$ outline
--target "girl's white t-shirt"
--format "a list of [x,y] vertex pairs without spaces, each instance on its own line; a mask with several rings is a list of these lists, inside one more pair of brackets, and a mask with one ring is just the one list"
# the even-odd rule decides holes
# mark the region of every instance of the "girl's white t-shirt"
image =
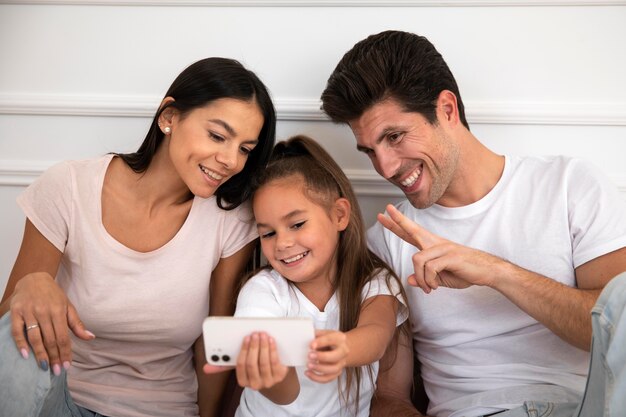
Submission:
[[197,416],[197,379],[193,362],[192,346],[201,333],[202,323],[209,310],[209,285],[212,272],[221,258],[231,256],[257,236],[249,204],[227,212],[217,207],[215,198],[194,198],[190,212],[182,227],[172,239],[160,248],[144,253],[131,250],[109,235],[102,223],[101,197],[104,177],[112,155],[91,160],[64,162],[50,168],[18,197],[19,204],[30,221],[63,255],[56,280],[76,308],[86,328],[96,334],[96,339],[87,342],[72,336],[73,362],[68,374],[68,383],[72,397],[77,404],[105,415],[136,417]]
[[[300,394],[294,402],[288,405],[276,405],[257,391],[247,388],[243,392],[240,405],[237,410],[236,417],[268,416],[276,417],[283,416],[305,417],[310,416],[338,417],[343,416],[369,416],[370,403],[375,387],[374,383],[378,373],[378,361],[372,364],[372,379],[370,379],[366,366],[362,368],[358,412],[355,413],[354,403],[348,404],[341,403],[338,380],[323,384],[312,381],[304,375],[305,367],[295,367],[300,384]],[[320,311],[310,300],[276,271],[267,269],[260,272],[247,282],[239,294],[235,316],[244,317],[312,317],[315,329],[339,329],[339,309],[335,293],[325,306],[324,311]],[[408,309],[400,295],[400,288],[395,280],[390,280],[390,286],[387,285],[385,275],[380,273],[365,286],[361,295],[361,302],[378,295],[390,295],[396,297],[399,302],[396,325],[402,324],[408,317]],[[354,400],[354,391],[349,397]]]

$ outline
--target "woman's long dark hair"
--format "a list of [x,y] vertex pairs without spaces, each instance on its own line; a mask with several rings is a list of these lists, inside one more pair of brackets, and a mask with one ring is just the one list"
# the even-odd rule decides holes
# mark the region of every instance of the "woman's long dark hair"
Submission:
[[[367,248],[365,228],[358,202],[350,183],[344,172],[333,159],[319,144],[309,137],[298,135],[276,145],[267,168],[257,180],[254,185],[255,190],[274,180],[297,175],[303,179],[306,196],[329,211],[337,198],[345,198],[350,202],[351,208],[349,223],[345,230],[341,232],[336,255],[337,269],[333,284],[338,296],[340,312],[340,330],[345,332],[353,329],[357,326],[362,304],[361,295],[366,285],[380,273],[385,274],[388,288],[399,288],[401,296],[406,304],[403,288],[397,276],[385,262]],[[352,385],[356,386],[355,405],[358,408],[362,371],[360,367],[346,368],[345,386],[342,391],[342,395],[347,405]],[[370,366],[367,371],[372,379]]]
[[182,117],[194,109],[206,106],[211,102],[223,98],[230,98],[257,103],[264,117],[264,122],[258,139],[259,143],[249,155],[242,171],[232,177],[218,188],[215,194],[219,208],[229,210],[235,208],[248,199],[252,193],[250,179],[256,177],[268,162],[274,144],[276,119],[275,110],[268,91],[265,86],[254,73],[246,69],[237,61],[230,59],[214,57],[201,60],[189,66],[177,77],[169,88],[165,96],[174,98],[174,100],[163,105],[156,113],[144,141],[136,152],[125,154],[118,154],[135,172],[141,173],[146,171],[164,138],[164,134],[158,126],[158,120],[162,112],[169,107],[176,109]]

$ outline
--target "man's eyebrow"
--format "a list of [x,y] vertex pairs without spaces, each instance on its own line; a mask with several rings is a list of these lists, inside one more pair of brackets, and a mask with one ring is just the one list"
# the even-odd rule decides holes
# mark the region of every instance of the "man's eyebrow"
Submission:
[[389,126],[382,130],[375,142],[376,144],[380,144],[383,140],[383,139],[389,135],[389,133],[402,129],[398,126]]

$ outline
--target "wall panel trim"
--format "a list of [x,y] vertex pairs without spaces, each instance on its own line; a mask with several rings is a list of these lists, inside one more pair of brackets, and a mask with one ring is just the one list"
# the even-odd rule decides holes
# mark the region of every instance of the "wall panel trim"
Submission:
[[161,6],[192,7],[196,6],[207,7],[504,7],[527,6],[605,6],[626,5],[626,0],[492,0],[367,0],[223,0],[0,0],[0,4],[55,5],[83,5],[106,6]]
[[[55,161],[30,161],[0,160],[0,186],[18,186],[22,187],[30,185],[38,176],[55,163]],[[396,187],[389,183],[381,177],[373,170],[351,169],[346,169],[344,171],[354,187],[355,193],[359,196],[391,197],[395,198],[402,197],[403,193]],[[610,175],[609,177],[618,188],[626,201],[626,176],[622,175]]]
[[[541,125],[579,125],[626,126],[626,102],[612,102],[608,103],[590,102],[577,103],[571,102],[560,103],[556,102],[489,102],[465,101],[466,115],[471,124],[518,124]],[[0,93],[0,115],[47,115],[70,116],[131,117],[151,118],[154,114],[160,98],[149,96],[105,96],[12,94]],[[278,120],[299,121],[327,121],[328,119],[320,109],[320,100],[311,98],[275,98]]]
[[54,162],[46,161],[37,162],[33,161],[0,160],[0,186],[25,186],[29,185],[48,168],[54,164]]

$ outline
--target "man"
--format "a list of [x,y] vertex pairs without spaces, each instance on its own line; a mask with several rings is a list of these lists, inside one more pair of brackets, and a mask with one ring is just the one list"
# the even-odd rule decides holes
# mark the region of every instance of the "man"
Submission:
[[[457,84],[445,61],[426,38],[405,32],[389,31],[365,38],[346,53],[330,77],[322,95],[323,109],[334,122],[348,123],[355,135],[358,149],[369,156],[377,172],[402,190],[408,199],[392,207],[369,232],[370,247],[394,268],[406,285],[411,313],[413,341],[429,401],[428,414],[436,416],[471,417],[498,414],[503,417],[533,415],[572,416],[580,403],[587,380],[592,331],[590,313],[602,289],[615,276],[626,270],[626,205],[616,189],[594,168],[583,161],[563,157],[523,158],[498,155],[487,148],[470,132]],[[412,351],[402,342],[389,370],[380,374],[373,415],[418,415],[410,401]],[[606,404],[626,405],[608,385],[605,391],[588,394],[581,415],[597,417],[588,398],[601,396],[598,408],[602,414],[605,394],[611,397]],[[626,292],[610,291],[611,305],[623,306]],[[626,288],[626,275],[620,277],[619,288]],[[621,395],[626,397],[626,381],[621,381]],[[557,414],[542,414],[542,406]]]

